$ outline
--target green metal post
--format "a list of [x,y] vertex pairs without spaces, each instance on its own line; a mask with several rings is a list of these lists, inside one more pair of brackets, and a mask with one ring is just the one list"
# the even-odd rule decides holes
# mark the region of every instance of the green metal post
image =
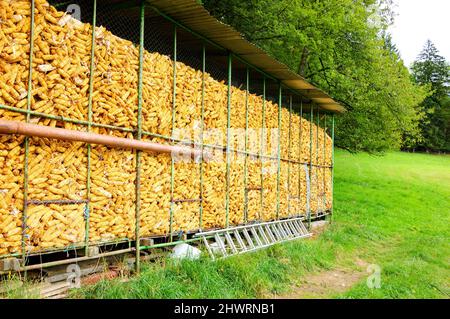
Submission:
[[[90,67],[89,84],[88,109],[88,122],[87,131],[89,132],[92,127],[92,121],[93,113],[92,109],[93,97],[93,91],[95,59],[95,38],[96,24],[97,4],[97,0],[93,0],[93,13],[92,24],[91,45]],[[85,254],[88,255],[89,240],[90,222],[91,202],[90,204],[91,190],[91,153],[92,147],[89,142],[87,145],[87,173],[86,190],[88,203],[86,204],[87,210],[85,216],[86,221],[85,230]]]
[[[299,131],[299,161],[302,162],[302,129],[303,109],[303,102],[301,99],[300,106],[300,112]],[[301,178],[302,164],[298,163],[298,171],[299,176],[298,185],[299,209],[301,209]],[[298,216],[300,216],[302,211],[298,211]]]
[[[24,164],[24,191],[23,202],[22,225],[22,241],[21,245],[22,253],[22,266],[26,266],[26,247],[25,242],[27,235],[27,220],[28,198],[28,172],[29,168],[28,164],[29,158],[29,137],[25,137],[24,144],[25,149]],[[27,99],[27,103],[26,122],[29,123],[30,121],[30,117],[32,94],[32,84],[33,66],[34,44],[35,5],[35,1],[31,0],[31,15],[30,38],[30,45],[29,68],[28,82]],[[27,273],[25,270],[24,275],[26,279]]]
[[316,172],[315,176],[316,176],[315,180],[316,186],[316,199],[317,203],[316,214],[317,216],[319,213],[319,169],[320,171],[319,162],[319,136],[320,116],[320,110],[318,104],[317,107],[317,115],[316,134],[316,165],[317,165],[315,170]]
[[331,202],[331,215],[330,222],[334,221],[333,220],[334,214],[334,173],[335,159],[335,155],[334,150],[335,152],[335,116],[333,113],[332,118],[331,134],[332,136],[332,154],[331,173],[331,197],[332,195]]
[[[138,92],[138,103],[137,126],[137,140],[142,140],[142,117],[143,95],[143,76],[144,56],[145,18],[145,2],[141,0],[140,15],[140,35],[139,58]],[[135,244],[136,248],[135,263],[135,269],[138,274],[140,270],[140,219],[141,197],[141,169],[142,151],[136,150],[136,203],[135,210],[136,208],[135,221]]]
[[309,203],[308,212],[308,229],[312,228],[311,227],[311,195],[312,169],[313,165],[312,160],[312,153],[313,133],[313,105],[311,105],[310,110],[310,148],[309,146],[310,152],[310,157],[309,174],[309,178],[310,184],[308,198]]
[[280,185],[281,163],[281,137],[282,115],[282,91],[281,82],[279,82],[278,99],[278,135],[277,148],[278,146],[277,152],[278,156],[277,161],[278,168],[277,166],[277,200],[276,215],[276,219],[279,219],[280,205]]
[[261,140],[260,160],[261,164],[261,191],[260,198],[261,210],[259,218],[261,219],[263,215],[264,207],[264,155],[265,143],[264,145],[265,127],[265,111],[266,103],[265,105],[266,99],[266,78],[264,75],[263,80],[263,102],[262,119]]
[[[174,25],[173,38],[173,93],[172,97],[173,101],[172,106],[172,144],[174,144],[175,118],[176,114],[176,80],[177,72],[176,68],[177,56],[177,25]],[[171,160],[171,188],[170,217],[170,222],[169,226],[170,240],[172,243],[173,239],[173,220],[174,204],[173,200],[174,196],[174,187],[175,159],[172,153]]]
[[227,102],[227,129],[226,159],[227,159],[226,166],[226,227],[229,227],[229,202],[230,196],[229,192],[230,184],[230,164],[231,160],[230,143],[230,135],[231,113],[231,92],[232,70],[232,55],[230,51],[228,54],[228,79]]
[[291,184],[290,175],[291,169],[290,171],[291,163],[291,141],[292,121],[292,95],[290,95],[289,102],[289,120],[288,141],[288,177],[287,175],[288,181],[287,179],[288,187],[288,216],[291,217],[290,210],[291,212],[290,201],[290,194]]
[[202,49],[202,82],[201,105],[201,134],[200,138],[201,142],[201,147],[200,170],[200,201],[199,224],[199,228],[202,229],[203,225],[203,188],[204,184],[203,177],[203,170],[204,158],[203,154],[204,150],[204,118],[205,96],[205,84],[206,62],[206,47],[203,42]]
[[[247,223],[248,221],[248,182],[247,178],[248,170],[248,156],[249,155],[245,154],[244,165],[244,218],[244,222]],[[248,119],[249,121],[248,112],[248,106],[249,84],[249,69],[247,66],[246,71],[246,98],[245,102],[246,114],[245,135],[245,152],[247,152],[248,144]]]
[[324,119],[323,138],[323,168],[322,166],[323,174],[323,200],[324,208],[324,212],[325,214],[327,210],[326,199],[326,153],[326,142],[327,116],[325,112],[324,114]]

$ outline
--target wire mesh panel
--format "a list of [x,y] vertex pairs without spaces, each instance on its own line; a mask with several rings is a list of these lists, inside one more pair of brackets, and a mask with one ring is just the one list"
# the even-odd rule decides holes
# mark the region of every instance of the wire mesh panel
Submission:
[[[93,122],[133,129],[137,127],[139,58],[139,32],[140,26],[139,7],[128,10],[100,1],[97,5],[97,14],[96,18],[93,80],[92,113]],[[92,211],[90,217],[90,242],[101,242],[128,238],[133,240],[136,220],[135,215],[135,207],[136,203],[135,190],[136,170],[135,151],[115,149],[95,144],[92,148],[91,179],[91,195]],[[133,138],[133,134],[94,127],[93,132],[127,138]]]
[[[92,11],[92,1],[74,1],[70,5],[61,1],[52,1],[48,7],[43,1],[36,1],[37,10],[35,17],[34,43],[33,54],[33,95],[31,101],[31,110],[50,115],[63,116],[78,120],[88,120],[88,103],[92,32],[92,26],[88,23],[83,24],[80,20],[83,12],[87,17]],[[41,118],[37,121],[41,122],[45,119]]]
[[313,121],[311,121],[312,129],[310,133],[312,134],[311,143],[312,154],[311,163],[311,177],[310,175],[311,183],[311,215],[318,215],[320,201],[319,196],[320,179],[319,154],[319,146],[320,148],[319,139],[319,126],[318,126],[320,118],[316,107],[314,105],[313,110]]
[[[176,84],[174,129],[173,134],[176,139],[185,141],[191,143],[199,140],[198,136],[201,132],[202,125],[201,121],[202,105],[203,76],[202,67],[202,49],[203,45],[201,42],[193,43],[192,46],[186,46],[186,41],[191,41],[191,35],[178,29],[176,31],[177,50],[176,53],[177,60],[176,69]],[[173,231],[193,231],[200,228],[200,207],[202,199],[200,192],[200,163],[190,158],[175,157],[174,171],[173,218]]]
[[23,191],[23,173],[25,150],[23,146],[24,136],[8,135],[1,135],[0,138],[0,196],[0,233],[2,233],[0,240],[0,256],[21,252],[22,228]]
[[[85,210],[87,198],[86,190],[87,178],[87,162],[86,149],[84,143],[51,140],[44,138],[32,137],[29,144],[28,181],[28,192],[26,230],[25,242],[27,247],[27,252],[33,252],[83,244],[85,236]],[[63,123],[66,129],[80,130],[70,123]]]
[[[141,222],[140,229],[140,233],[142,237],[158,235],[164,235],[169,233],[169,229],[170,193],[170,156],[166,154],[160,154],[156,155],[149,153],[143,153],[142,158],[142,176],[144,176],[141,182],[141,209],[140,218]],[[163,142],[163,140],[156,138],[151,138],[145,137],[144,140],[154,142]]]
[[279,159],[280,133],[279,127],[281,128],[279,121],[278,82],[268,78],[265,81],[265,89],[264,116],[263,144],[262,152],[265,157],[263,161],[262,173],[263,177],[263,220],[272,220],[276,218],[279,211],[279,189],[278,185],[279,181]]
[[130,128],[135,128],[137,124],[138,92],[139,50],[138,46],[139,40],[139,27],[140,23],[138,11],[134,10],[119,9],[113,5],[100,5],[98,9],[97,19],[95,56],[96,62],[94,74],[93,117],[94,122]]
[[[31,3],[27,1],[1,1],[0,6],[0,19],[2,23],[0,37],[0,118],[10,120],[25,121],[26,117],[22,112],[26,112],[29,106],[30,86],[30,54],[32,38],[32,22],[33,18]],[[23,229],[24,209],[24,179],[26,156],[25,142],[27,138],[15,135],[8,136],[2,135],[0,139],[0,193],[0,234],[0,256],[12,255],[24,252],[25,247]]]
[[47,250],[51,250],[65,248],[71,246],[83,246],[85,237],[85,203],[64,205],[56,203],[54,204],[42,204],[30,205],[28,210],[27,227],[27,252],[42,252]]
[[209,228],[224,227],[227,221],[226,214],[226,191],[227,187],[226,160],[226,155],[223,151],[226,146],[227,108],[227,98],[228,94],[227,77],[223,78],[223,75],[228,73],[228,69],[227,65],[220,65],[216,62],[217,54],[221,57],[226,55],[225,51],[220,51],[217,53],[208,47],[206,51],[206,61],[204,87],[205,94],[204,99],[204,143],[207,145],[205,149],[212,154],[212,160],[205,162],[204,177],[203,210],[203,227],[207,229]]
[[[89,238],[91,242],[103,242],[127,238],[134,239],[135,215],[135,181],[136,177],[135,156],[135,151],[117,149],[101,145],[92,145],[91,184],[91,204],[92,210],[90,214],[90,229]],[[115,136],[119,137],[132,138],[131,133],[124,133],[100,128],[93,130],[96,132]]]
[[[0,114],[2,118],[67,129],[173,145],[180,144],[207,150],[213,156],[208,160],[171,157],[167,154],[153,154],[75,142],[59,142],[42,138],[0,137],[0,234],[0,255],[28,253],[58,248],[135,239],[145,236],[161,236],[212,228],[223,227],[261,220],[271,220],[312,213],[317,216],[332,209],[332,140],[325,115],[297,108],[303,103],[302,98],[282,88],[279,82],[254,69],[226,50],[206,42],[157,14],[151,7],[145,8],[138,1],[125,4],[108,1],[21,0],[12,2],[0,0],[0,17],[2,24],[0,35]],[[306,111],[313,123],[301,118]],[[139,239],[135,245],[139,255]]]
[[299,161],[299,154],[300,136],[299,132],[300,126],[300,120],[298,112],[300,110],[294,110],[294,103],[298,101],[298,97],[292,95],[292,92],[287,92],[291,94],[286,95],[286,102],[290,111],[289,118],[289,130],[288,128],[289,143],[287,155],[288,157],[288,166],[287,170],[288,176],[288,193],[287,197],[288,203],[288,208],[287,217],[291,217],[298,216],[301,208],[299,182],[301,165]]
[[294,115],[290,109],[290,101],[289,97],[283,89],[281,96],[282,107],[280,137],[280,156],[279,189],[279,197],[280,205],[278,218],[284,218],[289,217],[291,212],[291,197],[293,197],[290,191],[291,185],[295,177],[293,167],[293,163],[291,163],[291,152],[293,139],[292,129],[293,125],[292,124]]
[[174,26],[163,18],[155,15],[151,8],[146,8],[145,11],[146,16],[145,20],[144,45],[145,49],[144,56],[143,83],[143,96],[144,106],[142,110],[143,114],[143,127],[144,131],[154,134],[170,137],[172,128],[173,84],[173,63],[174,45],[173,36]]
[[262,207],[263,203],[262,190],[263,183],[262,164],[262,153],[263,133],[262,129],[265,117],[263,117],[265,105],[262,98],[264,94],[264,80],[261,76],[261,74],[250,68],[249,73],[249,93],[247,106],[248,110],[247,150],[248,153],[253,155],[247,155],[247,185],[246,189],[247,217],[248,221],[262,220]]
[[[0,18],[2,22],[0,37],[0,68],[2,71],[0,74],[0,105],[8,107],[18,108],[23,110],[27,110],[27,97],[29,77],[29,67],[31,32],[31,5],[30,1],[15,1],[12,3],[8,1],[2,1],[0,7]],[[11,111],[4,108],[0,108],[0,117],[12,120],[24,120],[25,116],[20,113]]]
[[231,150],[230,155],[230,172],[229,195],[229,216],[230,224],[237,225],[244,223],[245,219],[245,180],[244,176],[245,166],[245,153],[244,155],[246,140],[245,129],[248,116],[245,116],[248,102],[247,67],[235,59],[232,62],[232,68],[230,106],[230,118],[229,145]]

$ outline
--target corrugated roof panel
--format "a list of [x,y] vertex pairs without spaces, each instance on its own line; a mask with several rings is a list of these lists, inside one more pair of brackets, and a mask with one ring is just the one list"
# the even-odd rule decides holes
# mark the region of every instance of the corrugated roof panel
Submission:
[[301,94],[315,102],[324,110],[335,112],[344,112],[345,108],[328,95],[275,59],[264,51],[248,41],[237,31],[230,26],[223,23],[211,16],[205,8],[194,0],[145,0],[152,6],[181,24],[208,39],[239,56],[245,61],[275,78],[281,80],[284,85],[294,90],[300,91]]
[[300,79],[295,79],[297,80],[286,80],[282,81],[284,84],[294,89],[314,89],[315,87],[311,84],[305,81]]

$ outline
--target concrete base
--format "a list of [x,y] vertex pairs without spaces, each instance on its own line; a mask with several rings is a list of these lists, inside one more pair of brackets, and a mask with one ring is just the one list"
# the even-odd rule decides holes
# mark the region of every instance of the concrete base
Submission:
[[88,246],[87,255],[88,257],[92,257],[97,256],[100,252],[99,247],[97,246],[90,246],[89,248]]
[[0,271],[19,271],[20,269],[20,261],[16,258],[6,258],[0,260]]
[[141,239],[140,242],[140,246],[150,246],[154,245],[154,239],[150,238],[144,238],[146,239]]
[[322,221],[317,221],[311,222],[311,230],[312,230],[324,227],[328,225],[329,223],[329,221],[325,220],[320,220]]

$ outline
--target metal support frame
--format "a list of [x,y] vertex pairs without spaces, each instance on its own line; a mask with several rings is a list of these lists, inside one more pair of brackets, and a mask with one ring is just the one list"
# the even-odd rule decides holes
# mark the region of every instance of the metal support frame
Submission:
[[[301,100],[300,105],[300,110],[299,129],[299,159],[301,162],[302,154],[302,130],[303,110],[303,104]],[[301,208],[301,170],[302,172],[301,164],[299,164],[298,167],[299,180],[298,181],[298,190],[300,205],[299,203],[299,208]],[[298,213],[299,217],[302,213],[300,210]]]
[[[39,112],[29,111],[30,115],[33,116],[47,119],[51,119],[64,122],[86,126],[88,125],[88,121],[78,120],[59,116],[55,116]],[[189,140],[178,139],[172,137],[149,132],[143,130],[142,135],[147,137],[160,138],[170,142],[174,141],[181,144],[190,145],[197,147],[202,146],[201,143]],[[126,132],[135,134],[136,130],[130,128],[120,127],[112,125],[106,125],[94,122],[90,124],[93,127],[103,128],[120,132]],[[278,156],[263,155],[259,153],[246,152],[238,149],[230,148],[230,151],[235,153],[249,155],[257,158],[261,157],[268,160],[277,160]],[[23,114],[27,114],[26,110],[0,104],[0,109],[2,109]],[[226,147],[225,145],[203,144],[204,148],[219,149],[225,151]],[[290,160],[291,163],[298,164],[305,164],[309,165],[309,162],[302,162]],[[281,158],[281,161],[288,162],[290,161],[285,158]],[[322,166],[313,164],[313,166],[321,167]],[[324,166],[328,168],[332,166]]]
[[[244,163],[244,223],[248,223],[248,155],[245,154]],[[250,68],[246,67],[246,86],[245,115],[246,113],[245,118],[246,118],[245,123],[245,152],[249,151],[248,150],[248,124],[249,126],[248,119],[249,121],[248,112],[248,106],[249,84],[250,79],[249,74],[249,69]]]
[[[177,25],[174,25],[173,32],[173,81],[172,104],[172,137],[171,141],[172,145],[176,142],[173,140],[175,130],[176,102],[176,84],[177,70],[176,66],[177,60]],[[174,199],[174,185],[175,163],[175,159],[173,155],[171,157],[171,177],[170,181],[171,185],[170,186],[171,198]],[[172,200],[170,203],[170,219],[169,230],[170,242],[174,241],[173,240],[173,221],[174,203]]]
[[332,153],[331,174],[331,215],[330,222],[332,222],[334,218],[334,176],[335,156],[335,116],[333,113],[332,116],[331,134],[332,142]]
[[282,89],[281,82],[279,82],[278,95],[278,131],[277,152],[278,156],[277,163],[278,168],[277,169],[277,200],[276,215],[276,219],[279,219],[280,205],[280,185],[281,163],[281,139],[282,117]]
[[[202,81],[201,104],[201,132],[200,139],[201,147],[200,145],[201,150],[200,163],[200,198],[203,199],[203,193],[204,189],[203,188],[204,184],[203,177],[204,153],[204,120],[205,98],[205,84],[206,62],[206,47],[203,42],[202,49],[202,58],[201,56],[202,64]],[[199,228],[202,229],[203,225],[203,200],[201,200],[199,207]]]
[[[316,135],[316,165],[319,165],[319,137],[320,117],[320,110],[318,104],[317,107],[317,114]],[[319,194],[319,167],[316,167],[315,169],[316,199],[316,204],[317,206],[316,211],[316,215],[320,215],[319,208],[320,197]]]
[[[91,40],[91,47],[89,85],[88,108],[88,119],[87,132],[91,131],[93,119],[93,89],[94,85],[95,51],[95,35],[96,29],[97,7],[97,0],[93,0],[93,5],[92,29]],[[91,156],[92,146],[89,142],[87,145],[87,169],[86,194],[88,201],[85,217],[86,218],[85,241],[85,254],[89,253],[88,252],[89,243],[90,221],[90,213],[92,208],[90,203],[91,191]]]
[[227,143],[226,152],[226,224],[225,222],[226,227],[229,227],[229,203],[230,173],[231,156],[230,145],[230,136],[231,114],[231,102],[232,68],[232,53],[228,51],[228,63],[227,61],[228,66],[227,87],[228,85],[227,94],[227,122],[226,145]]
[[[325,112],[323,116],[324,118],[324,122],[323,120],[324,125],[323,132],[323,165],[326,165],[326,142],[327,116]],[[323,172],[323,202],[324,212],[328,211],[327,210],[326,193],[326,169],[324,168],[322,168]]]
[[[311,105],[310,112],[310,125],[309,123],[310,129],[310,143],[309,148],[310,152],[309,156],[310,160],[309,167],[309,172],[310,180],[311,182],[313,162],[312,161],[312,152],[313,132],[313,108]],[[312,228],[311,227],[311,204],[309,204],[307,217],[308,219],[308,229]],[[311,192],[307,193],[309,203],[311,203]]]
[[[289,121],[288,142],[288,159],[291,160],[291,149],[292,145],[291,143],[292,123],[292,111],[293,113],[292,106],[292,95],[290,95],[289,98]],[[289,161],[288,164],[288,177],[287,175],[288,181],[287,179],[288,187],[288,217],[292,216],[291,215],[290,195],[291,183],[291,177],[290,179],[291,172],[290,168],[291,166]],[[297,165],[300,166],[300,164]]]
[[[0,104],[0,108],[26,115],[26,123],[30,122],[31,116],[61,121],[85,126],[88,133],[94,127],[104,128],[134,134],[139,141],[144,136],[164,139],[172,144],[179,142],[201,147],[200,172],[199,227],[203,228],[203,176],[204,164],[203,151],[205,147],[220,149],[226,152],[227,156],[226,181],[227,185],[226,200],[226,226],[229,227],[229,208],[230,168],[231,152],[245,154],[244,173],[245,195],[244,222],[248,222],[248,157],[253,156],[260,159],[261,167],[261,210],[259,218],[263,218],[264,210],[264,160],[277,160],[278,167],[277,176],[277,199],[276,218],[280,218],[280,187],[281,161],[288,163],[288,187],[290,192],[291,180],[291,163],[299,166],[299,194],[301,194],[301,166],[305,164],[309,165],[310,177],[313,167],[319,167],[331,169],[331,178],[333,184],[334,172],[334,114],[332,118],[331,132],[332,138],[332,164],[328,167],[325,162],[325,154],[323,165],[312,163],[312,125],[310,131],[310,163],[303,163],[301,159],[302,125],[300,120],[300,161],[291,159],[291,134],[292,94],[289,101],[289,149],[287,158],[281,157],[281,128],[282,90],[285,86],[277,79],[254,66],[238,55],[228,54],[228,85],[227,108],[227,146],[204,144],[205,77],[206,71],[206,42],[223,50],[222,46],[202,36],[166,15],[144,1],[140,1],[139,70],[137,127],[133,129],[93,122],[94,69],[95,65],[95,34],[97,19],[97,1],[93,0],[93,10],[92,25],[88,107],[88,120],[80,120],[38,112],[31,110],[34,47],[35,11],[35,1],[31,0],[31,11],[30,46],[27,106],[26,110]],[[173,24],[173,70],[172,135],[167,136],[144,131],[142,127],[144,42],[145,30],[145,8],[151,8]],[[174,138],[176,108],[177,50],[177,27],[188,31],[203,41],[202,54],[202,82],[201,137],[200,142],[183,140]],[[235,149],[230,146],[232,57],[246,65],[246,118],[245,151]],[[260,154],[248,152],[248,100],[250,84],[250,68],[263,75],[263,92],[261,146]],[[276,157],[265,153],[266,146],[264,139],[266,131],[265,106],[266,98],[266,79],[272,79],[278,81],[279,86],[278,97],[278,153]],[[26,248],[27,226],[27,207],[32,201],[28,201],[28,170],[30,138],[25,136],[24,145],[25,150],[24,163],[24,198],[22,220],[22,265],[26,265],[27,253]],[[140,246],[140,205],[141,151],[136,151],[136,225],[135,230],[136,250],[136,271],[139,271],[139,254],[140,250],[154,247]],[[91,144],[87,144],[87,178],[86,185],[87,193],[85,217],[86,221],[84,246],[87,252],[89,242],[91,179]],[[171,200],[170,207],[170,223],[169,227],[170,241],[167,245],[176,244],[173,240],[173,218],[175,201]],[[172,155],[171,164],[171,198],[173,199],[174,189],[175,162]],[[307,217],[309,228],[311,223],[311,208],[309,208]],[[300,116],[303,117],[303,101],[301,99]],[[311,107],[310,123],[313,124],[313,107]],[[288,198],[288,214],[291,215],[290,201]],[[301,95],[301,93],[286,87],[295,94]],[[333,214],[333,200],[330,207]],[[324,155],[326,145],[324,137]]]
[[264,158],[265,142],[264,144],[265,136],[265,121],[266,99],[266,78],[264,74],[263,79],[263,93],[262,118],[261,139],[260,159],[261,165],[261,189],[260,200],[261,210],[259,218],[261,219],[263,217],[264,207],[264,171],[265,173],[264,166],[264,162],[265,156]]
[[[136,140],[142,140],[142,118],[143,96],[143,76],[144,54],[145,21],[145,6],[144,1],[141,1],[140,14],[140,25],[139,48],[138,95],[138,103],[137,126],[137,133]],[[141,171],[142,151],[136,149],[136,179],[135,183],[136,187],[135,201],[136,199],[135,207],[136,211],[135,218],[135,254],[135,269],[138,274],[140,271],[140,222],[141,194],[140,190],[141,188]]]
[[[28,172],[29,168],[28,164],[29,158],[29,150],[30,138],[25,136],[25,140],[24,173],[24,186],[23,201],[22,224],[22,237],[21,239],[22,266],[26,266],[26,243],[25,243],[27,236],[27,220],[28,198]],[[31,15],[30,38],[29,73],[28,78],[27,99],[27,103],[26,122],[29,123],[31,115],[30,114],[31,109],[32,89],[33,62],[34,50],[34,38],[35,16],[35,1],[31,0]],[[27,275],[27,271],[24,274],[25,278]]]

